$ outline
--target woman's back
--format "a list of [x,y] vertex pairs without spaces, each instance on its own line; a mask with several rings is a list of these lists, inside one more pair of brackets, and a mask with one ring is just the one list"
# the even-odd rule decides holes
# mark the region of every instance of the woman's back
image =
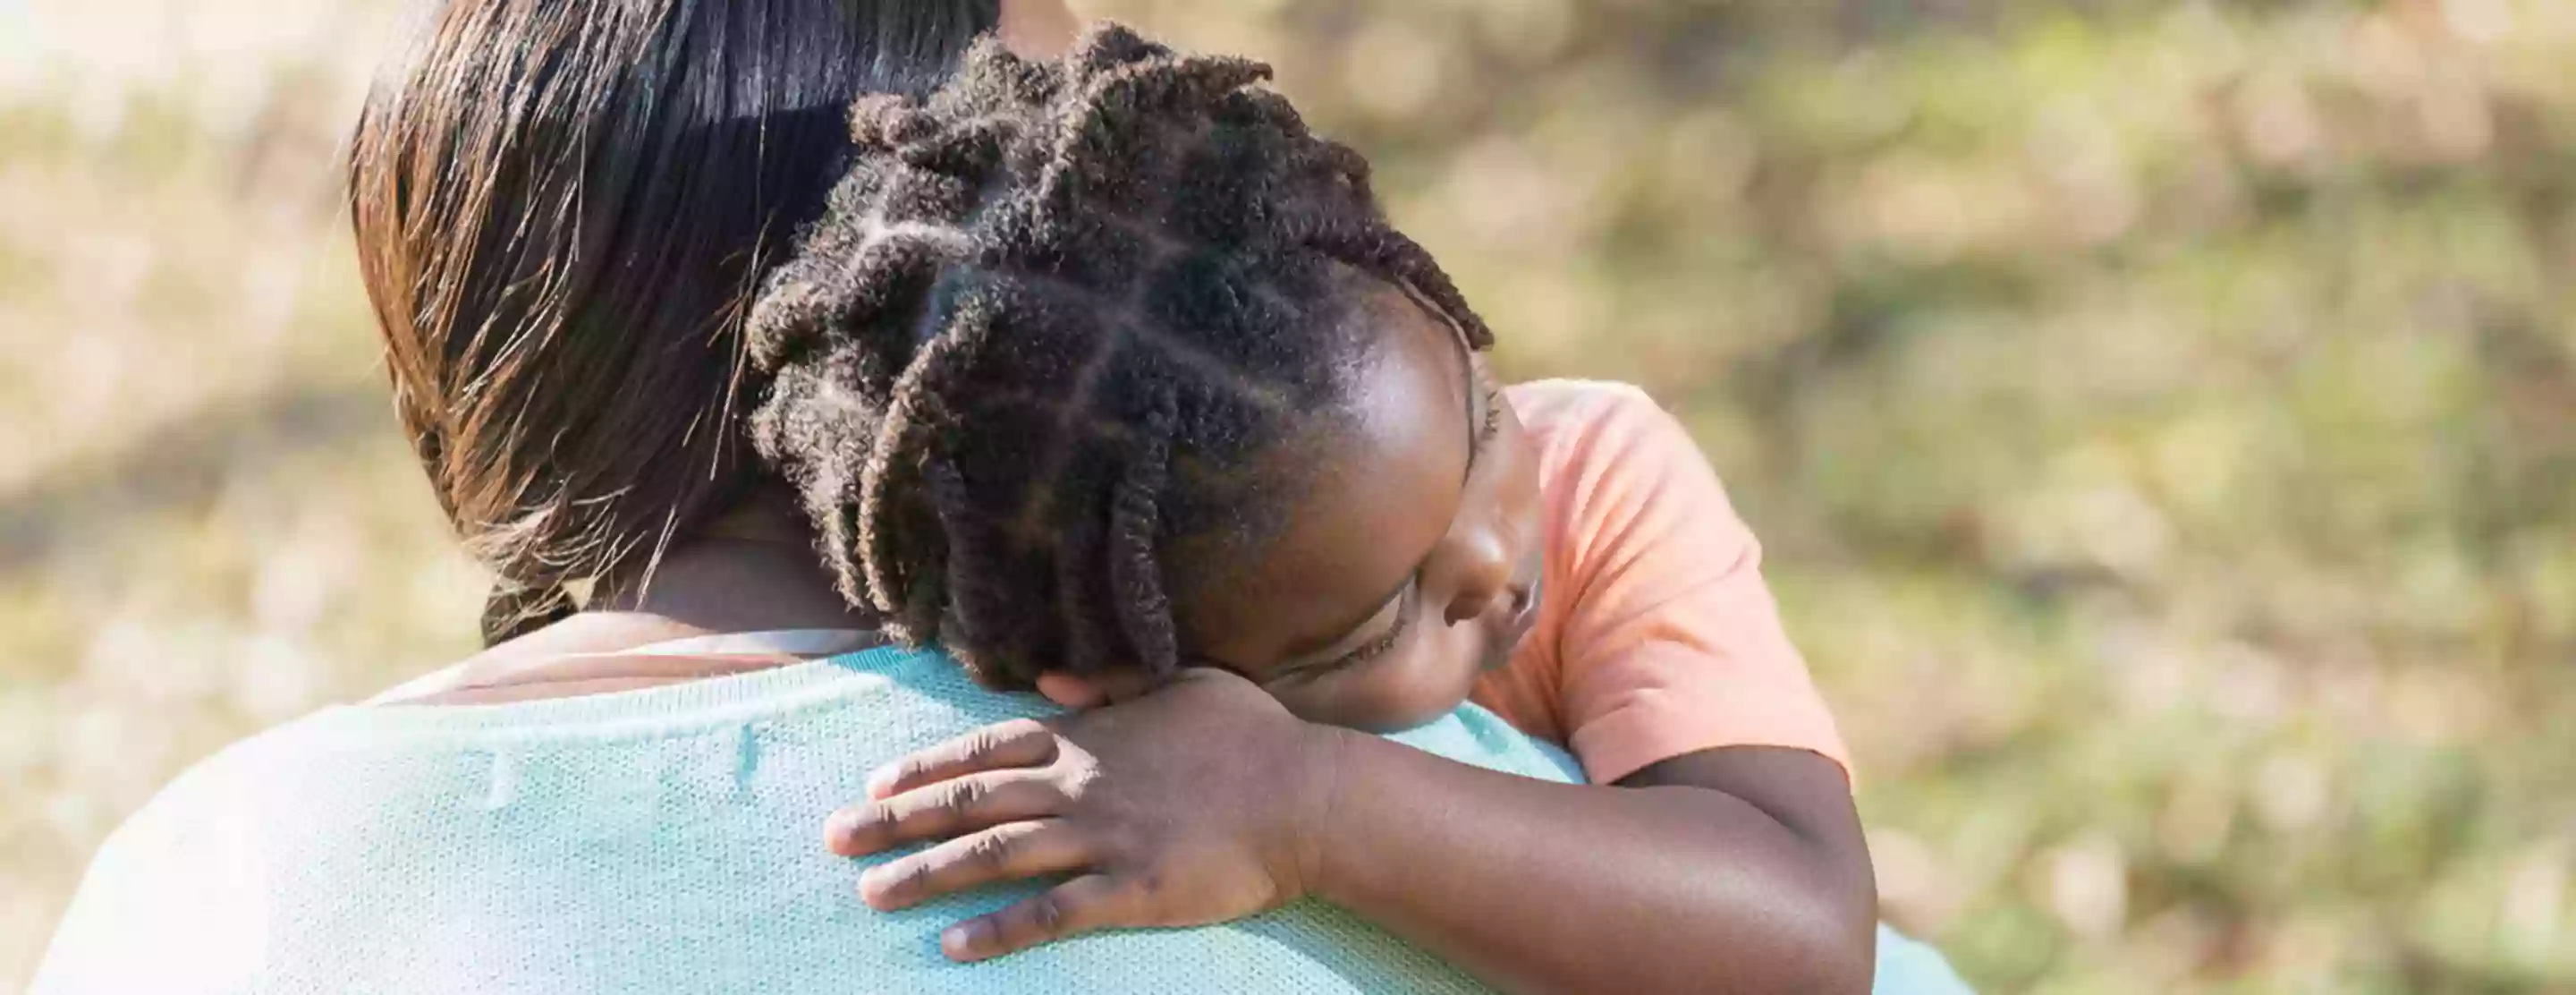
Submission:
[[[940,927],[1032,893],[1004,888],[891,914],[871,911],[854,894],[855,867],[825,852],[815,831],[832,808],[860,796],[873,766],[990,722],[1043,709],[1037,699],[982,691],[942,655],[887,649],[757,673],[626,693],[476,707],[356,707],[331,710],[238,746],[188,774],[118,833],[95,863],[32,988],[36,995],[139,992],[336,993],[701,991],[822,992],[1479,992],[1464,975],[1341,911],[1311,901],[1226,927],[1089,936],[977,966],[949,963],[936,947]],[[1571,762],[1472,707],[1399,738],[1434,753],[1524,775],[1576,780]]]

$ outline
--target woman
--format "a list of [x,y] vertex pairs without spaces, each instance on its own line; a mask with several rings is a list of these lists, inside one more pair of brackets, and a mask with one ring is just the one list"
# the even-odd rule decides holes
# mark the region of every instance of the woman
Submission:
[[[990,965],[955,965],[938,954],[941,924],[1027,894],[1025,890],[887,915],[864,908],[814,832],[834,806],[863,794],[871,767],[988,722],[1034,711],[1036,700],[985,692],[940,654],[757,638],[759,632],[868,629],[833,588],[802,514],[747,452],[739,327],[749,292],[846,169],[848,107],[865,93],[927,91],[988,28],[1040,51],[1070,35],[1060,4],[803,0],[632,3],[446,0],[415,25],[369,102],[353,149],[352,202],[363,268],[384,331],[399,411],[444,507],[473,555],[504,580],[484,618],[493,650],[362,706],[332,709],[231,748],[174,783],[104,846],[34,982],[36,993],[224,992],[949,991],[1472,991],[1455,970],[1332,908],[1310,903],[1225,928],[1102,936]],[[1420,746],[1532,776],[1572,777],[1569,767],[1489,720],[1447,719],[1408,736]],[[1211,730],[1207,749],[1249,763],[1288,762],[1234,731]],[[567,582],[591,583],[585,611],[570,613]]]

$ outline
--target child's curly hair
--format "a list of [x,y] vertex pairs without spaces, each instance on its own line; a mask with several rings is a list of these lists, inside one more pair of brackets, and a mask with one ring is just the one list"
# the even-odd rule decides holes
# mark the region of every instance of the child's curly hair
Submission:
[[889,632],[912,643],[937,639],[988,683],[1024,686],[1044,670],[1088,672],[1123,663],[1162,673],[1179,665],[1172,585],[1207,582],[1273,532],[1291,493],[1267,454],[1345,408],[1349,374],[1375,346],[1367,321],[1350,320],[1372,280],[1409,292],[1485,349],[1492,335],[1424,249],[1388,226],[1370,190],[1368,163],[1350,149],[1311,134],[1287,100],[1262,86],[1270,68],[1245,59],[1182,55],[1116,25],[1099,26],[1059,63],[1022,61],[988,38],[970,53],[962,73],[929,100],[869,97],[852,112],[857,161],[795,257],[771,275],[748,328],[754,364],[775,381],[753,420],[757,449],[798,487],[846,599],[883,616]]

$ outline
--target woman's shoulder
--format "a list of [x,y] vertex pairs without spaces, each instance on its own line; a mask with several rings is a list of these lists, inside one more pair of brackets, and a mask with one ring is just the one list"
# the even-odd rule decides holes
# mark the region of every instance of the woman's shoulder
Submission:
[[[340,708],[241,743],[192,769],[130,821],[99,856],[38,977],[39,995],[99,992],[446,991],[471,977],[485,990],[565,993],[692,990],[849,991],[1476,991],[1465,976],[1346,914],[1307,902],[1252,922],[1197,930],[1093,936],[968,970],[927,955],[941,926],[1027,894],[1010,888],[883,916],[858,908],[848,886],[853,867],[823,852],[812,835],[833,806],[864,794],[866,774],[881,762],[999,719],[1047,712],[1039,699],[984,692],[936,653],[884,649],[805,666],[646,691],[491,706]],[[1573,780],[1571,761],[1471,707],[1399,738],[1426,751],[1529,776]],[[493,960],[493,948],[563,952]],[[666,942],[676,928],[722,947]]]
[[274,840],[300,836],[290,821],[273,818],[272,806],[261,801],[279,761],[295,755],[296,725],[291,724],[238,743],[194,765],[172,781],[110,834],[90,863],[39,968],[31,993],[72,993],[146,991],[176,993],[238,991],[258,977],[267,957],[267,910],[259,906],[276,866],[269,856]]
[[1469,703],[1434,721],[1387,737],[1397,742],[1462,763],[1536,779],[1579,784],[1585,779],[1581,764],[1561,747],[1520,731],[1491,710]]

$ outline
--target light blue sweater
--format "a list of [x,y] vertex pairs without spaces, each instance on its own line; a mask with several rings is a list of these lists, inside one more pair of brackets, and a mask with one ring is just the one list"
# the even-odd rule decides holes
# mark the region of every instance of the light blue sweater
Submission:
[[[856,900],[857,865],[824,852],[819,827],[832,809],[858,797],[875,765],[995,720],[1043,712],[1042,702],[979,690],[940,655],[886,649],[768,671],[626,693],[477,707],[346,707],[329,710],[237,745],[184,775],[113,836],[96,858],[35,979],[33,995],[343,993],[950,993],[1480,992],[1456,970],[1342,911],[1312,900],[1225,927],[1092,935],[980,965],[952,965],[936,949],[940,927],[1034,892],[999,888],[887,915]],[[1567,757],[1471,707],[1397,739],[1447,757],[1528,776],[1574,781],[1580,772]]]

